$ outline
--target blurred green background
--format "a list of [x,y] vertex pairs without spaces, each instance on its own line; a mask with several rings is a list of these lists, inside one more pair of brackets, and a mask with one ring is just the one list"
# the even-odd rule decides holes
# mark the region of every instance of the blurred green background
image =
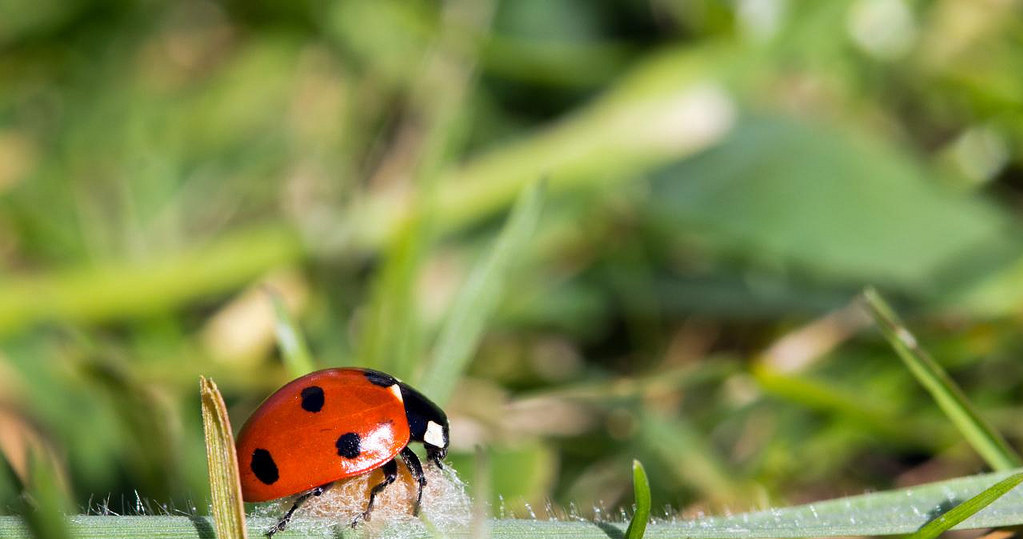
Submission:
[[[1023,439],[1023,239],[1023,52],[1021,2],[873,0],[426,1],[346,0],[331,3],[262,1],[0,0],[0,450],[18,472],[31,450],[48,456],[80,511],[206,508],[208,493],[197,386],[199,374],[213,377],[224,392],[237,427],[268,393],[292,377],[280,360],[266,287],[282,295],[320,366],[367,365],[414,382],[469,268],[488,253],[517,193],[540,177],[547,178],[543,215],[478,349],[449,402],[454,466],[473,483],[473,447],[487,447],[495,503],[512,514],[613,514],[631,501],[630,459],[641,458],[652,477],[654,501],[695,513],[787,504],[977,472],[982,464],[852,302],[863,285],[874,284],[897,303],[913,329],[991,421],[1019,448]],[[8,510],[17,489],[7,480],[0,485]]]

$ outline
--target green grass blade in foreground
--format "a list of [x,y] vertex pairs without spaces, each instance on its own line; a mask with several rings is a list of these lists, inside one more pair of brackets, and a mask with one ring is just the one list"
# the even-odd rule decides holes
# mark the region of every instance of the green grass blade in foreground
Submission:
[[1023,462],[1004,439],[979,415],[962,391],[947,374],[919,344],[893,310],[875,289],[867,287],[862,296],[865,304],[886,338],[912,373],[927,390],[968,441],[993,469],[1004,470],[1019,467]]
[[[648,524],[645,539],[664,539],[682,537],[705,539],[773,538],[910,534],[916,532],[950,507],[972,498],[992,485],[1022,471],[1017,470],[966,477],[904,489],[853,496],[798,506],[692,520],[659,520]],[[83,539],[94,538],[160,537],[209,538],[212,534],[210,519],[203,517],[171,516],[79,516],[70,518],[70,527],[75,536]],[[501,519],[490,521],[491,537],[498,539],[522,539],[540,537],[583,539],[603,539],[624,534],[625,523]],[[1011,490],[952,529],[974,529],[1023,525],[1023,491]],[[281,539],[304,537],[359,537],[364,532],[343,526],[331,528],[328,521],[313,519],[298,519],[277,537]],[[0,538],[30,538],[18,517],[0,517]],[[275,522],[274,518],[249,518],[248,524],[251,535],[256,536]],[[417,535],[410,532],[406,523],[398,523],[403,529],[390,534],[383,530],[379,537],[400,536],[410,539]],[[453,538],[470,537],[469,526],[446,534]],[[418,537],[429,537],[425,530]]]
[[212,380],[202,377],[200,383],[202,417],[204,430],[209,474],[213,517],[216,536],[220,539],[245,539],[247,534],[235,446],[229,419],[223,399],[216,385]]
[[999,482],[970,499],[958,505],[930,522],[907,539],[934,539],[957,524],[976,513],[1013,489],[1023,481],[1023,473],[1015,473]]
[[316,368],[301,330],[294,321],[290,314],[288,307],[279,293],[271,288],[267,288],[266,291],[273,306],[275,318],[275,330],[279,346],[281,350],[285,365],[292,376],[296,378],[315,370]]
[[509,276],[528,247],[541,213],[546,181],[538,181],[524,190],[520,195],[490,253],[472,269],[464,285],[455,298],[452,308],[442,328],[430,362],[420,385],[425,394],[441,403],[446,401],[472,355],[484,331],[487,322],[499,303]]
[[637,460],[633,460],[633,472],[635,505],[636,503],[635,513],[632,518],[625,533],[625,539],[643,539],[649,521],[651,509],[651,496],[648,478],[642,464]]

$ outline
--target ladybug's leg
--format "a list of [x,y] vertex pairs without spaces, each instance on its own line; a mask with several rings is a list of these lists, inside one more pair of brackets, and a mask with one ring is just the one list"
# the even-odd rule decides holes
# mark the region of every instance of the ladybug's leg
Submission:
[[422,499],[423,489],[426,484],[426,480],[421,463],[417,455],[407,446],[400,452],[400,454],[413,479],[417,481],[418,485],[416,502],[413,507],[413,515],[417,516],[419,514],[421,499]]
[[439,469],[443,470],[442,459],[446,456],[447,450],[446,448],[437,448],[428,444],[423,444],[427,451],[427,460],[433,462],[437,467]]
[[381,469],[384,474],[384,480],[372,488],[369,499],[366,511],[363,513],[352,522],[352,527],[354,527],[362,520],[369,521],[371,512],[373,508],[375,497],[388,486],[396,480],[397,476],[397,462],[393,459],[383,465]]
[[274,533],[284,530],[291,519],[295,511],[309,498],[315,496],[319,496],[325,491],[333,485],[333,483],[329,483],[315,488],[298,496],[292,506],[278,522],[275,526],[268,530],[266,534],[267,538],[271,538]]

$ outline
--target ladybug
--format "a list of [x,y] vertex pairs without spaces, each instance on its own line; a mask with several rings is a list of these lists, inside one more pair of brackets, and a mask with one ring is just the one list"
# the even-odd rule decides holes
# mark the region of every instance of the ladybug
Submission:
[[399,456],[419,487],[412,514],[418,513],[426,480],[420,460],[408,446],[412,441],[424,444],[428,460],[441,469],[449,444],[449,426],[445,413],[416,389],[383,372],[359,368],[332,368],[311,373],[286,384],[266,399],[248,419],[238,434],[237,450],[243,499],[248,502],[260,502],[300,494],[290,509],[267,535],[283,530],[298,507],[311,496],[318,496],[335,481],[368,473],[380,467],[385,479],[372,488],[366,510],[352,524],[369,519],[375,497],[397,479],[397,460]]

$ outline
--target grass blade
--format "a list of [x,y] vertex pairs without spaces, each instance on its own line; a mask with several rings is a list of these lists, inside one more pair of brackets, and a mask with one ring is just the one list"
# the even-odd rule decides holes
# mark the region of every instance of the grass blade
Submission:
[[[656,521],[648,524],[645,539],[666,539],[682,537],[697,539],[781,538],[910,534],[919,531],[948,507],[969,499],[999,483],[1023,472],[1017,470],[965,477],[898,490],[865,494],[797,506],[721,516]],[[76,538],[174,537],[204,539],[213,537],[208,517],[188,516],[108,516],[74,515],[68,520],[71,530]],[[573,539],[604,539],[624,536],[626,525],[618,523],[571,520],[496,519],[490,521],[491,536],[497,539],[524,539],[538,537]],[[1010,490],[951,529],[977,529],[1023,525],[1023,490]],[[325,528],[335,523],[329,517],[311,525],[290,527],[279,537],[325,537]],[[0,537],[18,539],[31,537],[20,517],[0,516]],[[248,525],[254,535],[276,523],[276,518],[250,518]],[[342,526],[334,531],[336,537],[361,537],[361,531]],[[468,526],[448,533],[451,538],[471,538],[472,530]],[[428,537],[428,534],[408,534],[408,527],[393,532],[404,537]],[[379,536],[390,537],[386,528]]]
[[[720,516],[665,520],[648,523],[644,539],[665,539],[681,537],[697,539],[781,538],[910,534],[919,531],[947,508],[974,497],[997,483],[1007,486],[1011,481],[1005,481],[1023,470],[970,476],[903,489],[852,496],[797,506]],[[69,518],[70,531],[78,538],[175,537],[205,539],[213,537],[209,517],[187,516],[108,516],[76,515]],[[604,539],[624,536],[626,525],[619,523],[568,520],[496,519],[490,521],[491,536],[497,539],[523,539],[537,537],[573,539]],[[976,529],[1023,525],[1023,490],[1009,490],[985,507],[974,512],[965,520],[954,525],[951,529]],[[335,523],[329,517],[311,525],[290,527],[279,537],[325,537],[325,528]],[[0,537],[16,539],[32,537],[19,517],[0,516]],[[254,535],[276,523],[275,517],[250,518],[248,524]],[[362,532],[343,526],[335,530],[336,537],[360,537]],[[472,530],[468,526],[448,533],[451,538],[471,538]],[[404,537],[423,537],[429,534],[408,535],[408,527],[394,531]],[[385,528],[379,536],[389,536]]]
[[412,215],[394,235],[384,253],[385,264],[373,283],[371,300],[367,313],[366,326],[360,337],[358,353],[358,365],[382,370],[409,381],[412,373],[405,359],[418,348],[419,324],[415,285],[423,263],[427,245],[431,240],[426,230],[431,225],[420,208],[415,208]]
[[237,289],[273,269],[295,263],[304,256],[304,248],[298,235],[287,225],[275,224],[232,232],[201,247],[177,253],[166,254],[142,264],[127,261],[109,262],[102,266],[87,264],[66,270],[6,278],[0,284],[0,334],[9,334],[41,320],[55,319],[84,323],[131,319],[166,312],[209,295]]
[[236,453],[230,422],[223,399],[215,383],[204,377],[200,378],[201,404],[211,492],[213,519],[217,537],[221,539],[246,539],[247,535]]
[[1006,478],[966,501],[958,505],[927,524],[917,532],[911,535],[908,539],[935,539],[941,534],[983,509],[1023,482],[1023,473],[1016,473]]
[[636,506],[635,513],[632,518],[625,533],[625,539],[642,539],[645,534],[651,511],[651,496],[649,482],[645,470],[642,465],[638,460],[633,460],[633,473],[635,502]]
[[867,287],[862,296],[865,304],[886,338],[912,373],[927,390],[967,440],[994,470],[1006,470],[1018,467],[1023,463],[1005,440],[979,415],[960,388],[920,345],[893,310],[875,289]]
[[66,492],[62,490],[56,469],[53,462],[49,461],[44,455],[33,451],[29,454],[30,478],[29,492],[31,496],[31,501],[26,516],[26,520],[37,539],[61,539],[71,537],[66,521],[69,505]]
[[296,378],[313,371],[316,367],[302,333],[290,314],[288,307],[279,293],[274,289],[267,287],[266,291],[273,306],[275,317],[275,331],[285,365],[291,375]]
[[[441,21],[443,25],[420,67],[421,73],[411,85],[413,92],[409,99],[410,111],[408,125],[399,128],[418,134],[411,150],[415,158],[408,171],[414,192],[404,221],[396,227],[386,252],[386,265],[375,283],[370,322],[360,354],[360,364],[380,369],[412,382],[423,354],[424,344],[416,288],[429,250],[437,236],[435,223],[439,214],[435,205],[435,194],[442,171],[464,145],[469,125],[465,120],[464,99],[474,85],[479,43],[484,42],[493,9],[494,1],[461,0],[446,3]],[[404,161],[410,149],[400,145],[394,159]]]
[[930,421],[925,422],[917,418],[906,418],[889,402],[865,402],[861,394],[825,381],[802,375],[781,373],[765,365],[758,365],[753,370],[753,374],[760,388],[766,393],[778,398],[787,400],[806,408],[837,417],[854,423],[861,429],[898,446],[936,452],[948,446],[950,437],[957,437],[953,431],[948,436],[939,435]]
[[507,280],[529,243],[540,217],[546,181],[538,181],[521,193],[492,250],[472,271],[455,299],[452,309],[442,328],[429,365],[420,384],[425,393],[438,402],[446,401],[471,357],[483,333],[486,324],[502,296]]

